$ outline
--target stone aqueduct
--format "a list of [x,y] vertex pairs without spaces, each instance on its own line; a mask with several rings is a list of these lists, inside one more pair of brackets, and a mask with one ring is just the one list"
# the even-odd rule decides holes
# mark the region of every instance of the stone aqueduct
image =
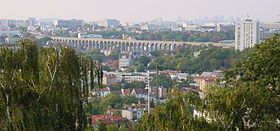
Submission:
[[90,38],[80,38],[60,37],[51,37],[54,44],[66,44],[72,47],[77,48],[84,51],[89,50],[95,48],[99,49],[104,52],[105,51],[111,51],[115,49],[119,49],[121,51],[144,52],[148,53],[149,52],[157,51],[170,52],[174,52],[181,48],[184,48],[189,45],[195,45],[200,46],[198,45],[206,46],[212,44],[210,45],[216,46],[220,46],[225,48],[232,47],[232,45],[223,44],[219,43],[199,42],[184,42],[164,41],[149,41],[131,40],[111,39]]

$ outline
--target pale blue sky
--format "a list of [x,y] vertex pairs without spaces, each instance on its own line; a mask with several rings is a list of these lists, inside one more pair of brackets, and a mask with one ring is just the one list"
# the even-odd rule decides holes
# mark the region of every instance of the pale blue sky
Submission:
[[219,16],[223,16],[228,17],[232,16],[236,17],[245,18],[248,12],[252,18],[256,18],[265,21],[280,21],[280,0],[0,0],[1,5],[0,8],[0,19],[12,18],[13,19],[24,19],[29,17],[48,18],[78,18],[88,20],[108,18],[115,18],[119,19],[123,22],[130,21],[146,21],[161,17],[165,19],[174,19],[178,17],[182,17],[191,19],[196,18]]

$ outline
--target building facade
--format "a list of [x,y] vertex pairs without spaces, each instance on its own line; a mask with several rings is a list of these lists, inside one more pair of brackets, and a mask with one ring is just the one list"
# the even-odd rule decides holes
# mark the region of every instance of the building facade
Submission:
[[134,60],[132,55],[130,53],[128,54],[122,54],[119,59],[119,69],[123,70],[127,68],[128,68],[133,65]]
[[83,20],[79,20],[74,19],[70,20],[58,20],[54,22],[54,25],[57,26],[65,28],[71,28],[69,29],[81,27],[84,25],[84,21]]
[[252,48],[256,43],[257,45],[260,41],[260,26],[259,22],[255,21],[251,19],[247,18],[246,20],[239,22],[236,23],[235,28],[235,49],[238,50],[242,51],[247,48]]

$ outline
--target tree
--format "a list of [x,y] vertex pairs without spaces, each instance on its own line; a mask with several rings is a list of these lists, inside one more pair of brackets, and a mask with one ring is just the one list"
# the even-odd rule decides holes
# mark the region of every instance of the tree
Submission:
[[121,96],[116,94],[109,94],[109,95],[103,98],[100,103],[103,107],[105,109],[109,108],[108,107],[112,108],[117,109],[121,108],[123,103],[122,100]]
[[40,38],[38,41],[39,44],[44,45],[49,41],[52,39],[49,37],[42,37],[44,38]]
[[[166,88],[171,88],[172,86],[172,80],[170,76],[166,74],[159,74],[158,77],[158,86],[162,86]],[[152,82],[151,80],[151,85],[154,86],[156,86],[156,78],[153,78]]]
[[[280,43],[280,36],[277,35],[254,47],[245,58],[232,69],[226,71],[224,79],[218,81],[226,84],[218,84],[209,86],[204,94],[206,96],[202,99],[195,93],[181,93],[178,89],[177,91],[173,88],[170,92],[167,103],[157,107],[153,110],[151,114],[146,114],[139,124],[139,130],[280,130],[279,119],[279,105],[280,101],[279,96],[279,70],[277,65],[280,65],[280,48],[278,48]],[[202,117],[194,117],[193,110],[200,113]],[[224,57],[226,56],[220,55],[215,57]]]
[[136,70],[139,72],[143,72],[145,69],[144,64],[140,63],[137,63],[136,66]]
[[149,64],[147,63],[150,63],[151,59],[149,57],[145,56],[142,56],[136,60],[136,63],[140,63],[144,65],[145,67]]
[[105,65],[101,68],[103,68],[103,70],[107,71],[111,71],[110,67],[107,65]]
[[118,50],[113,50],[111,54],[110,53],[109,58],[113,59],[114,60],[118,60],[119,59],[120,51]]
[[[77,55],[73,49],[64,46],[56,48],[42,48],[38,46],[30,40],[20,40],[17,48],[3,47],[0,48],[0,71],[1,69],[0,78],[0,125],[3,130],[38,130],[42,129],[51,130],[79,130],[84,129],[87,124],[84,108],[89,92],[88,93],[89,87],[93,88],[93,79],[96,77],[92,73],[95,67],[92,60],[86,57],[81,57]],[[89,71],[91,75],[87,75]]]
[[225,78],[224,80],[226,83],[224,88],[216,87],[211,87],[207,93],[206,100],[205,100],[208,112],[212,119],[216,121],[222,127],[227,130],[230,129],[252,130],[256,129],[267,130],[275,130],[279,129],[279,124],[276,123],[280,113],[278,103],[280,102],[279,95],[279,70],[280,58],[279,60],[280,52],[280,39],[279,34],[275,36],[266,40],[262,43],[257,45],[249,52],[247,57],[246,57],[232,69],[225,72]]
[[99,131],[107,131],[107,127],[106,124],[105,124],[102,122],[100,122],[97,129]]
[[118,127],[114,124],[111,124],[107,129],[110,131],[118,131]]
[[113,84],[115,85],[111,85],[110,88],[113,90],[121,90],[123,88],[121,84]]
[[128,73],[134,72],[134,68],[132,67],[130,67],[126,69],[126,72],[130,72]]
[[137,104],[138,103],[138,99],[134,96],[125,96],[124,99],[124,103],[127,104],[133,104],[131,103]]
[[90,51],[86,53],[88,54],[85,54],[95,60],[99,61],[100,62],[104,62],[105,58],[105,54],[104,53],[100,53],[102,52],[98,49],[93,49]]
[[218,128],[212,125],[208,124],[204,118],[194,117],[193,109],[200,111],[202,103],[198,95],[192,92],[187,93],[183,93],[181,92],[177,89],[172,89],[167,102],[166,103],[159,106],[155,107],[151,114],[145,114],[143,118],[141,120],[139,125],[138,126],[138,130],[146,130],[150,131],[157,130],[208,130],[217,130]]
[[207,107],[207,111],[210,118],[221,127],[227,130],[232,130],[237,129],[244,130],[244,129],[248,130],[261,129],[265,130],[272,129],[276,130],[277,128],[276,119],[277,121],[277,110],[275,110],[276,102],[271,102],[271,100],[275,98],[270,91],[264,88],[259,87],[256,85],[246,85],[241,83],[229,88],[213,87],[208,91],[205,101]]
[[134,81],[130,83],[126,83],[124,86],[124,88],[140,88],[144,89],[146,86],[146,84],[142,81]]

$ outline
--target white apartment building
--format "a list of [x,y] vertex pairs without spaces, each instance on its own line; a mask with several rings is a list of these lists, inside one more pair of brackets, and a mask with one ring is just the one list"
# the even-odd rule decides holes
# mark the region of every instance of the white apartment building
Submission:
[[119,59],[119,69],[123,70],[133,65],[134,60],[132,55],[130,54],[122,54]]
[[242,51],[247,48],[252,48],[254,45],[259,43],[260,41],[260,23],[251,19],[247,18],[246,20],[239,22],[236,23],[235,28],[235,49],[238,50]]
[[145,83],[149,82],[148,81],[148,75],[145,73],[123,73],[122,76],[124,80],[128,83],[131,83],[135,81],[141,81]]
[[247,18],[246,20],[239,22],[238,21],[235,25],[235,49],[238,50],[242,51],[247,48],[251,48],[260,42],[260,23],[251,19]]

